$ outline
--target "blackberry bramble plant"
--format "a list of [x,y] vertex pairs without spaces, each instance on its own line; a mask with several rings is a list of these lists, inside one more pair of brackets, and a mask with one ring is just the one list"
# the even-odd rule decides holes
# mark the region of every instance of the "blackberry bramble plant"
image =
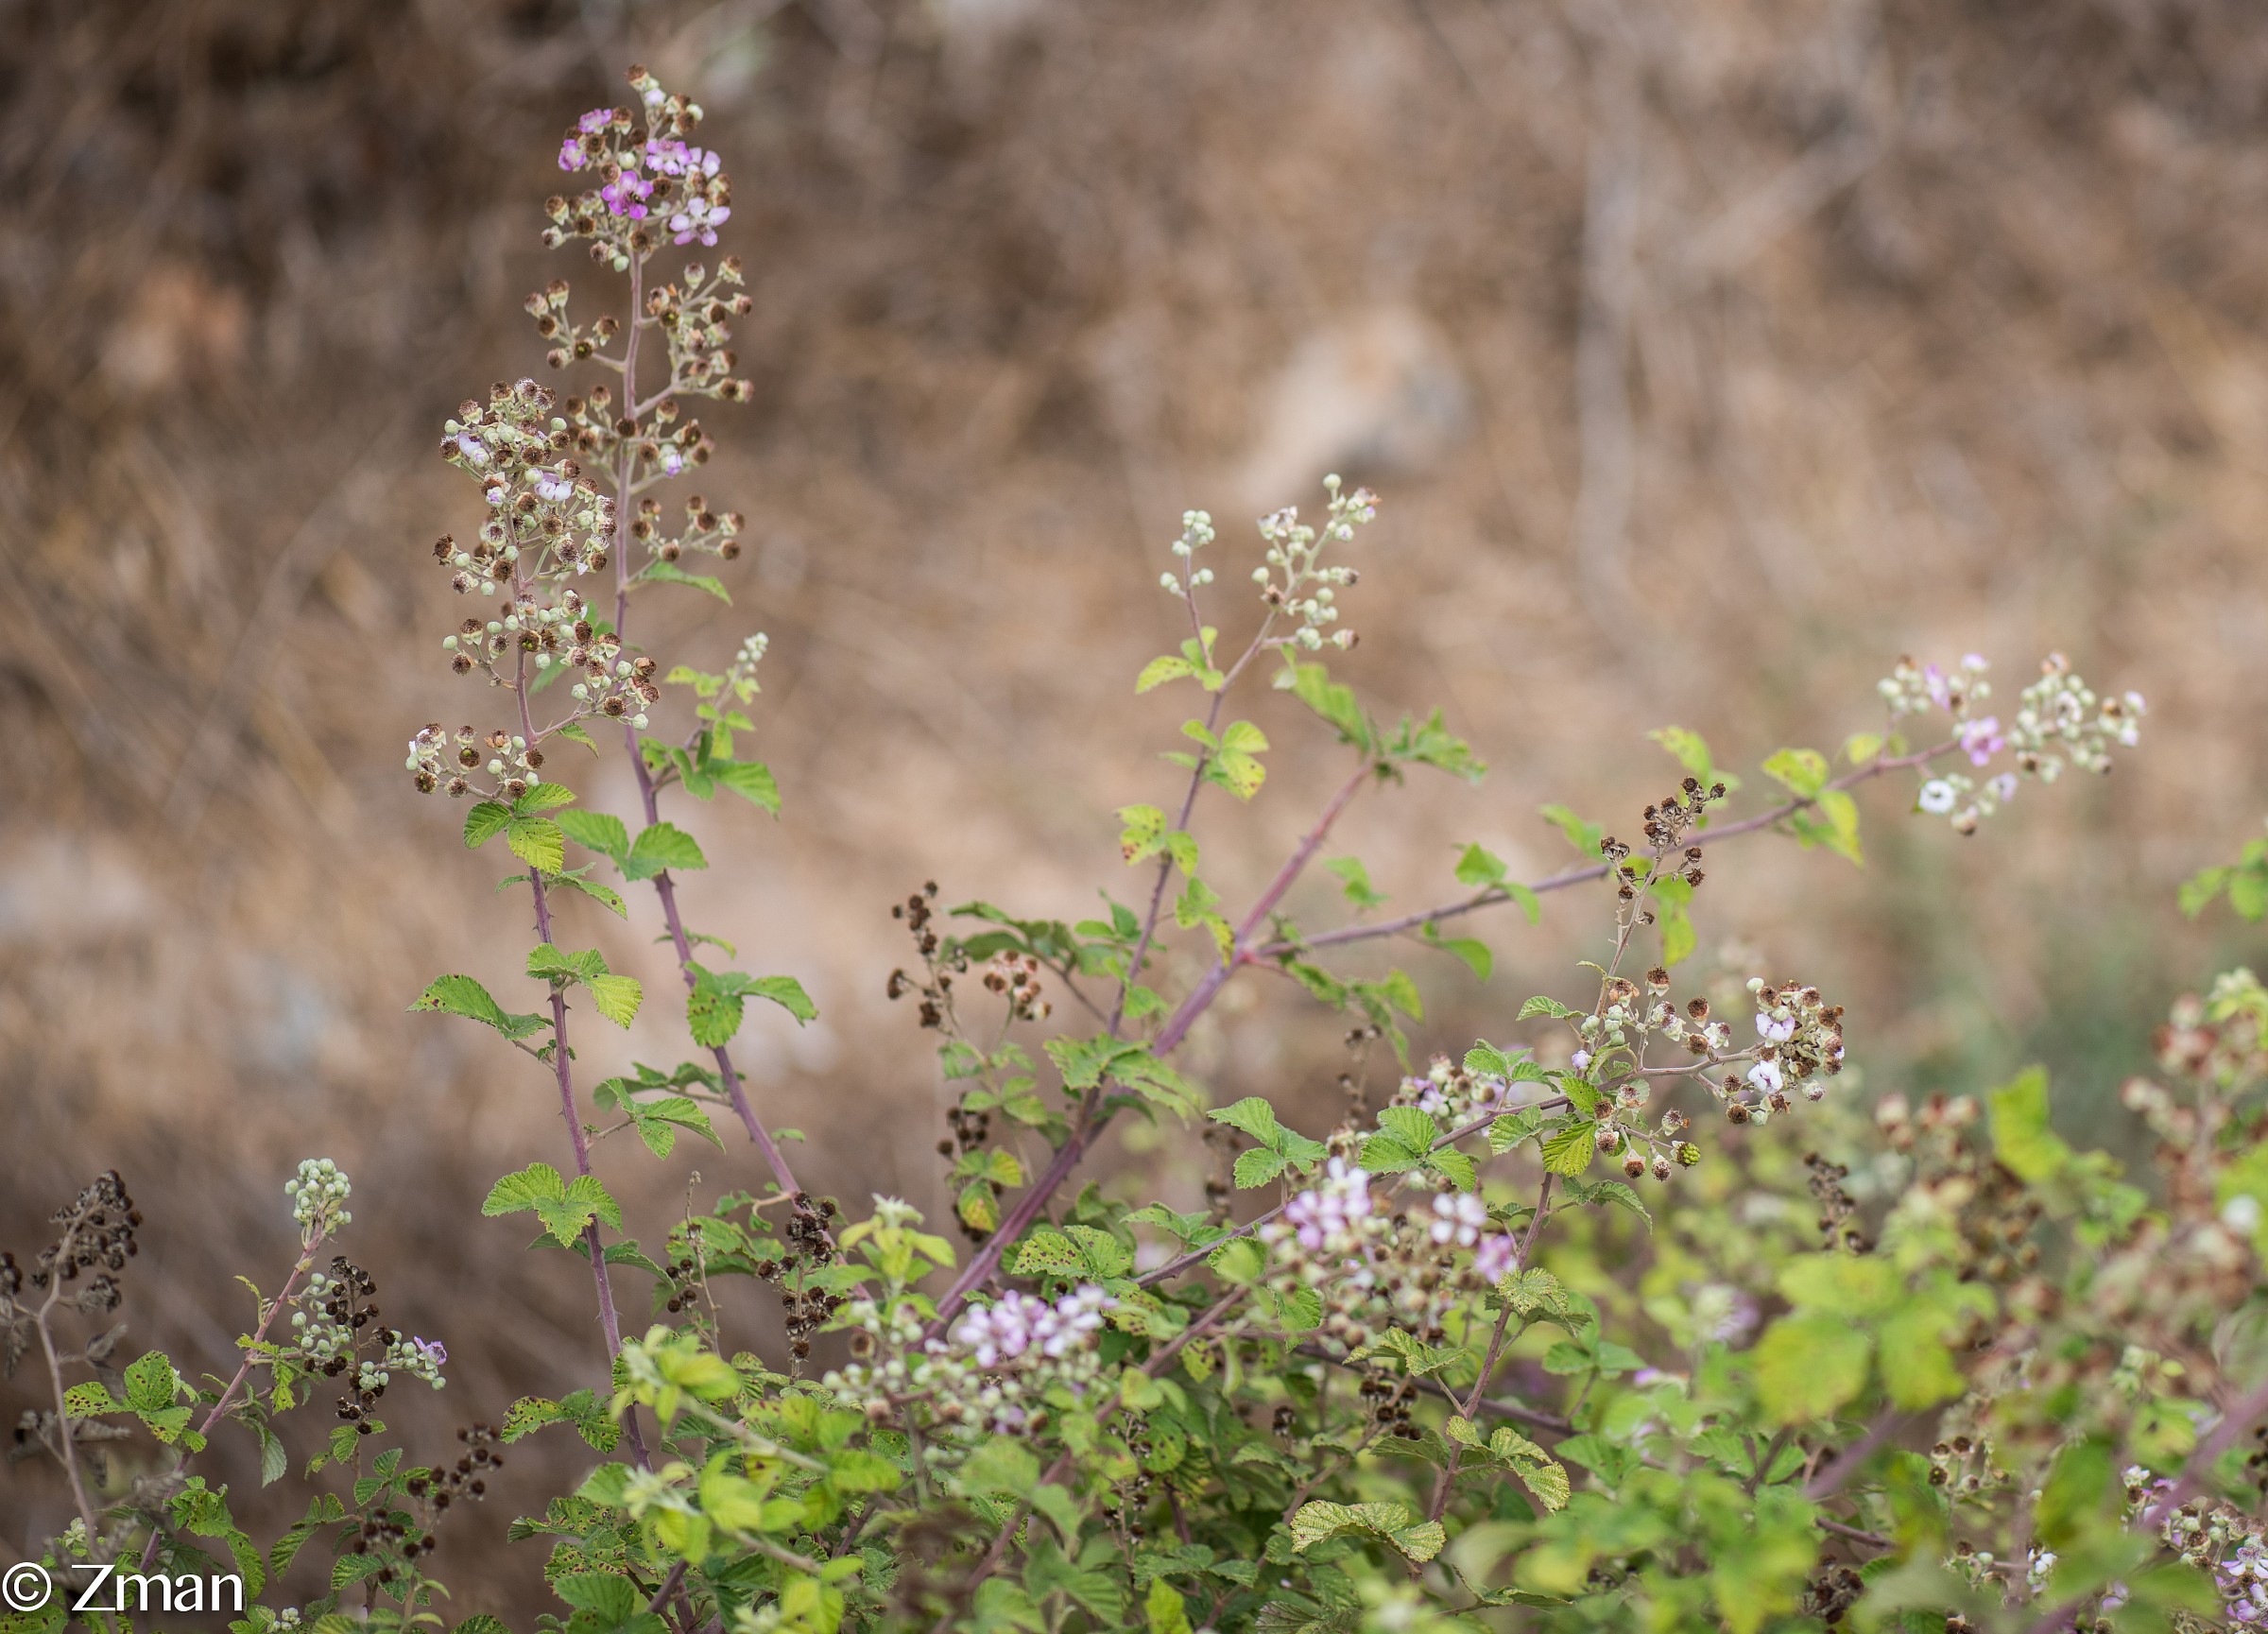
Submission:
[[[316,1165],[296,1181],[304,1254],[247,1338],[235,1380],[196,1385],[155,1354],[110,1381],[116,1330],[69,1348],[48,1278],[123,1259],[109,1192],[73,1204],[35,1273],[6,1272],[11,1353],[38,1340],[56,1395],[19,1437],[69,1471],[80,1518],[48,1560],[183,1562],[218,1539],[260,1583],[239,1626],[442,1624],[431,1548],[449,1505],[505,1488],[558,1600],[518,1620],[572,1634],[1441,1629],[2197,1629],[2268,1619],[2268,1346],[2257,1284],[2268,1236],[2268,994],[2243,971],[2178,1004],[2157,1044],[2162,1071],[2122,1096],[2156,1149],[2137,1178],[2055,1131],[2041,1073],[1972,1092],[1855,1094],[1864,997],[1699,955],[1712,850],[1768,838],[1861,863],[1862,794],[1883,783],[1964,834],[2066,769],[2101,772],[2139,739],[2139,697],[2097,693],[2058,655],[2001,718],[1984,659],[1894,667],[1874,721],[1830,752],[1785,747],[1761,760],[1761,801],[1687,729],[1654,734],[1675,763],[1661,797],[1612,827],[1547,806],[1575,860],[1535,881],[1467,845],[1435,905],[1393,913],[1359,857],[1327,854],[1344,813],[1418,778],[1484,775],[1440,715],[1380,718],[1339,664],[1375,495],[1329,478],[1321,514],[1263,517],[1248,567],[1193,509],[1160,575],[1177,634],[1131,684],[1189,698],[1170,788],[1122,808],[1099,914],[913,888],[892,907],[911,944],[885,990],[909,1002],[954,1097],[936,1152],[950,1219],[869,1191],[822,1197],[801,1184],[732,1056],[751,1000],[815,1014],[793,974],[737,970],[727,926],[693,923],[678,882],[709,861],[676,796],[780,803],[772,773],[752,758],[761,635],[713,672],[644,647],[630,616],[648,594],[727,591],[687,559],[736,555],[740,518],[681,490],[712,450],[694,406],[740,400],[728,328],[750,308],[737,260],[706,261],[730,222],[730,184],[692,105],[636,70],[633,108],[593,110],[564,138],[545,242],[587,244],[613,305],[591,309],[556,283],[527,303],[559,383],[500,385],[448,421],[439,453],[481,491],[480,528],[433,551],[468,611],[441,649],[474,698],[412,736],[405,768],[420,792],[462,803],[464,843],[508,856],[533,940],[522,971],[439,974],[413,1006],[491,1030],[561,1112],[559,1148],[496,1181],[484,1212],[527,1215],[594,1301],[586,1387],[468,1426],[461,1455],[411,1468],[374,1417],[387,1387],[440,1378],[441,1346],[382,1326],[369,1271],[320,1255],[344,1222],[344,1178]],[[1339,1118],[1311,1132],[1271,1095],[1220,1104],[1181,1056],[1230,983],[1284,975],[1349,1051]],[[1504,1004],[1487,1040],[1429,1037],[1420,978],[1494,975],[1488,924],[1536,920],[1549,894],[1595,916],[1593,953],[1561,991]],[[1301,755],[1336,764],[1336,786],[1271,877],[1245,886],[1207,867],[1207,840],[1267,793],[1273,745],[1244,701],[1264,682],[1314,716]],[[263,1551],[188,1465],[223,1428],[258,1438],[266,1475],[294,1465],[277,1418],[322,1390],[340,1389],[306,1520]],[[675,954],[683,1058],[607,1071],[611,1037],[657,1000],[593,945],[599,918],[635,905]],[[633,1221],[608,1179],[691,1137],[724,1148],[733,1188],[666,1221]],[[1178,1137],[1212,1177],[1189,1211],[1091,1170],[1104,1131],[1138,1118]],[[570,1492],[513,1489],[496,1448],[535,1435],[580,1437],[586,1472]],[[777,1342],[727,1335],[727,1279],[761,1283],[781,1307]],[[575,788],[582,755],[617,753],[631,774],[630,810],[595,811]],[[114,1419],[171,1449],[146,1471],[95,1461]],[[1294,915],[1293,887],[1319,869],[1341,886],[1332,923]],[[293,1570],[314,1539],[332,1550],[328,1576]]]

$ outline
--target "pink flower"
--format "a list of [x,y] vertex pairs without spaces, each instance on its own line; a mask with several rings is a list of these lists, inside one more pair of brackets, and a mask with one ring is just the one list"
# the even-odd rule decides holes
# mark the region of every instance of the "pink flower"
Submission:
[[2000,733],[1997,716],[1986,716],[1962,723],[1958,731],[1958,740],[1961,748],[1969,754],[1973,765],[1981,767],[1988,764],[1992,756],[2006,747],[2007,739]]
[[1474,1253],[1474,1269],[1489,1282],[1495,1282],[1510,1270],[1516,1252],[1516,1241],[1508,1234],[1493,1234],[1482,1240]]
[[616,181],[602,188],[600,196],[613,215],[632,219],[644,219],[648,213],[643,201],[652,192],[652,183],[633,170],[624,169]]

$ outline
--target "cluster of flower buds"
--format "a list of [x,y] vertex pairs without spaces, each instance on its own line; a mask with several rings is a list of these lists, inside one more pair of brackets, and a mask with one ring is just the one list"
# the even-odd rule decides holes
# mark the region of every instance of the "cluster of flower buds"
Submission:
[[2066,757],[2077,768],[2100,774],[2110,769],[2109,746],[2137,746],[2145,704],[2140,694],[2129,691],[2121,697],[2100,698],[2071,669],[2068,661],[2058,652],[2043,662],[2041,679],[2025,689],[2007,738],[2020,771],[2053,782]]
[[716,154],[687,143],[704,116],[698,105],[668,93],[644,67],[633,67],[627,77],[644,112],[644,135],[630,112],[610,107],[585,112],[562,141],[558,159],[562,171],[588,177],[598,184],[575,198],[555,196],[546,206],[551,224],[542,238],[553,249],[573,238],[590,238],[593,259],[622,270],[656,248],[663,234],[676,244],[715,244],[717,228],[730,217],[730,185]]
[[1893,720],[1936,709],[1945,711],[1957,721],[1967,721],[1975,706],[1990,697],[1992,688],[1984,678],[1990,665],[1983,656],[1969,653],[1950,672],[1936,664],[1917,665],[1911,657],[1901,655],[1891,676],[1878,682],[1878,693],[1883,698]]
[[1326,519],[1321,529],[1300,523],[1297,507],[1287,507],[1261,519],[1258,527],[1266,545],[1265,566],[1255,569],[1252,577],[1266,606],[1291,613],[1300,624],[1289,636],[1272,639],[1270,645],[1317,651],[1327,641],[1344,650],[1356,645],[1355,632],[1342,628],[1325,635],[1325,628],[1338,622],[1337,591],[1356,584],[1359,576],[1351,567],[1326,564],[1323,558],[1332,546],[1350,543],[1358,528],[1376,518],[1377,496],[1366,487],[1342,492],[1341,478],[1334,473],[1324,478],[1329,496]]
[[1793,982],[1772,989],[1760,978],[1751,978],[1747,988],[1759,1006],[1755,1021],[1759,1042],[1756,1060],[1743,1080],[1728,1076],[1721,1087],[1727,1115],[1733,1122],[1763,1122],[1770,1114],[1787,1111],[1792,1104],[1791,1091],[1799,1089],[1806,1098],[1817,1102],[1826,1092],[1822,1079],[1843,1070],[1842,1006],[1827,1005],[1816,989]]
[[[1696,777],[1682,779],[1678,790],[1645,807],[1641,815],[1644,837],[1658,858],[1667,859],[1678,847],[1687,833],[1698,824],[1709,803],[1726,799],[1727,786],[1720,781],[1704,787]],[[1663,876],[1674,873],[1685,876],[1689,885],[1700,884],[1699,848],[1691,848],[1673,866],[1662,870]]]
[[[1647,972],[1643,989],[1627,977],[1611,976],[1603,984],[1600,1007],[1574,1022],[1580,1043],[1571,1061],[1577,1072],[1589,1072],[1595,1060],[1608,1053],[1626,1050],[1641,1056],[1645,1042],[1655,1034],[1685,1045],[1691,1053],[1713,1058],[1731,1048],[1730,1029],[1724,1023],[1710,1022],[1707,999],[1695,998],[1682,1016],[1669,998],[1670,979],[1667,970],[1658,966]],[[1643,1079],[1632,1079],[1621,1086],[1629,1092],[1625,1107],[1645,1105]]]
[[[1691,1055],[1714,1058],[1729,1052],[1734,1047],[1730,1025],[1711,1019],[1711,1007],[1706,996],[1697,996],[1688,1002],[1682,1013],[1664,997],[1658,997],[1645,1017],[1647,1023],[1666,1039],[1684,1047]],[[1649,973],[1649,985],[1656,974],[1666,976],[1666,971],[1658,970]]]
[[352,1222],[352,1215],[344,1206],[352,1189],[348,1176],[330,1159],[311,1159],[301,1161],[295,1178],[285,1182],[284,1191],[292,1200],[293,1220],[301,1227],[303,1245],[311,1245]]
[[[462,675],[476,666],[507,684],[518,685],[518,655],[528,655],[539,674],[559,664],[585,672],[573,689],[578,714],[600,713],[615,715],[633,714],[658,699],[659,690],[651,682],[652,662],[624,661],[619,637],[592,624],[589,604],[572,587],[561,590],[556,604],[546,605],[531,591],[522,591],[499,617],[484,621],[470,617],[441,645],[453,654],[452,667]],[[603,708],[610,697],[620,699],[620,708]]]
[[1349,1352],[1370,1345],[1390,1326],[1438,1343],[1451,1307],[1480,1296],[1512,1266],[1518,1251],[1514,1237],[1498,1228],[1483,1198],[1474,1194],[1438,1193],[1425,1206],[1389,1213],[1372,1189],[1371,1175],[1335,1156],[1315,1183],[1292,1198],[1280,1215],[1262,1224],[1257,1234],[1271,1253],[1265,1286],[1279,1297],[1311,1295],[1321,1306],[1315,1326],[1325,1340]]
[[[1160,576],[1160,586],[1172,595],[1183,596],[1214,580],[1212,569],[1195,567],[1195,553],[1212,542],[1216,536],[1209,511],[1194,509],[1183,512],[1181,534],[1171,548],[1174,555],[1182,560],[1187,577],[1186,585],[1180,576],[1170,570]],[[1265,571],[1261,569],[1260,576],[1264,578]]]

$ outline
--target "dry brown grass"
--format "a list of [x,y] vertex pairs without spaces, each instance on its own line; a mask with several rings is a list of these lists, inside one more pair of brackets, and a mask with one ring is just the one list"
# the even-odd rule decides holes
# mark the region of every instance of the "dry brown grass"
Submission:
[[[139,1336],[209,1367],[231,1352],[233,1270],[274,1282],[286,1257],[278,1187],[293,1157],[326,1152],[357,1177],[355,1241],[397,1316],[450,1341],[456,1383],[416,1415],[422,1434],[589,1373],[587,1291],[475,1206],[499,1168],[558,1146],[538,1085],[507,1054],[401,1007],[437,970],[507,971],[524,927],[396,769],[409,730],[467,707],[433,645],[453,616],[421,543],[472,506],[429,456],[433,423],[462,395],[536,360],[515,302],[554,269],[532,247],[550,140],[634,56],[699,85],[739,180],[733,232],[760,301],[740,350],[761,404],[713,417],[730,453],[713,484],[757,519],[730,614],[679,603],[646,630],[662,652],[720,660],[751,627],[773,633],[761,737],[790,800],[783,820],[697,813],[716,869],[690,892],[696,920],[812,987],[825,1021],[747,1041],[777,1120],[810,1131],[818,1185],[937,1199],[934,1074],[881,981],[901,955],[885,903],[919,880],[1071,918],[1116,873],[1109,809],[1162,794],[1174,704],[1127,701],[1128,676],[1175,631],[1153,577],[1185,504],[1236,522],[1339,467],[1383,490],[1347,673],[1387,707],[1441,704],[1498,769],[1481,791],[1421,784],[1357,812],[1345,836],[1403,902],[1443,893],[1454,841],[1551,865],[1539,800],[1621,815],[1660,781],[1644,729],[1678,720],[1737,763],[1866,724],[1868,684],[1899,652],[1998,654],[2009,687],[2048,645],[2153,700],[2151,742],[2108,785],[2054,790],[1967,845],[1870,800],[1871,869],[1762,848],[1720,868],[1704,928],[1832,981],[1876,1076],[1934,1084],[2044,1050],[2098,1096],[2134,1052],[2134,1029],[2218,950],[2170,921],[2172,885],[2259,822],[2268,673],[2268,41],[2242,0],[1331,1],[1225,4],[865,0],[383,8],[318,0],[46,0],[0,29],[0,1240],[16,1245],[94,1169],[122,1165],[153,1223],[129,1307]],[[1218,1094],[1328,1095],[1335,1029],[1265,991],[1196,1041]],[[1428,962],[1432,1045],[1504,1028],[1503,1005],[1561,971],[1588,923],[1568,902],[1536,934],[1499,924],[1495,987]],[[1206,833],[1224,883],[1261,876],[1338,769],[1265,704],[1276,773],[1249,822]],[[497,1548],[502,1503],[456,1555],[470,1609],[533,1606],[534,1556]],[[30,1467],[0,1486],[0,1527],[19,1549],[60,1522],[59,1494]],[[684,1169],[615,1159],[649,1226],[676,1206]],[[695,1159],[711,1186],[748,1176],[739,1146]],[[606,944],[620,963],[650,962],[644,919]],[[642,1030],[607,1059],[669,1047]]]

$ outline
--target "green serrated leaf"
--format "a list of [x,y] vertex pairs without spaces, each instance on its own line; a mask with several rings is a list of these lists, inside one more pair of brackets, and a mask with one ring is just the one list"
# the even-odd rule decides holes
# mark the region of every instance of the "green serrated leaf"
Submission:
[[593,1004],[603,1017],[620,1026],[627,1028],[634,1019],[642,1003],[643,991],[642,983],[635,977],[610,973],[588,978],[584,984],[592,995]]
[[512,814],[509,807],[496,800],[482,800],[471,807],[466,814],[463,830],[464,842],[468,849],[477,849],[507,827]]
[[730,606],[731,598],[720,579],[713,576],[688,574],[668,561],[657,559],[648,563],[639,574],[633,583],[658,582],[684,585],[697,589]]
[[703,768],[718,785],[731,790],[777,817],[782,808],[782,799],[774,774],[763,764],[750,761],[711,761]]
[[640,833],[620,863],[626,879],[647,880],[667,869],[690,870],[706,869],[708,864],[697,843],[687,833],[665,821],[653,824]]
[[628,851],[629,840],[626,827],[620,818],[608,814],[581,810],[562,813],[555,819],[567,837],[589,850],[595,851],[619,862]]
[[578,797],[562,783],[541,783],[531,785],[513,805],[512,814],[519,816],[535,816],[571,804]]
[[505,832],[507,845],[514,854],[540,873],[547,875],[559,873],[564,862],[564,835],[559,824],[550,817],[515,817],[509,818]]
[[1170,680],[1194,675],[1197,668],[1187,658],[1168,655],[1158,657],[1145,665],[1138,678],[1135,690],[1138,695],[1143,694]]
[[1543,1139],[1541,1152],[1544,1167],[1552,1174],[1569,1177],[1580,1176],[1588,1169],[1596,1154],[1596,1124],[1589,1118],[1575,1118]]

